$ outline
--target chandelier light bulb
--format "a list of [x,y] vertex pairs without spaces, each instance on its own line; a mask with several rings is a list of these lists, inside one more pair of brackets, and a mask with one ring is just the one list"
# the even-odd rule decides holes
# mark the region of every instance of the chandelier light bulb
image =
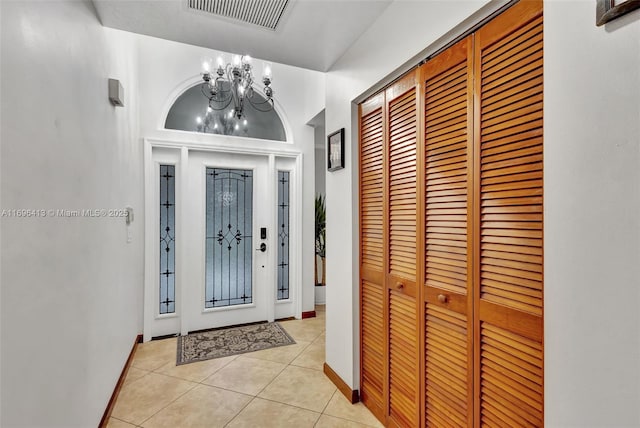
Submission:
[[196,119],[196,121],[199,125],[200,124],[202,123],[202,119],[199,115]]
[[235,130],[238,130],[239,128],[239,126],[236,122],[235,126]]
[[241,57],[238,55],[234,55],[233,58],[233,66],[236,67],[240,65],[241,63]]
[[218,55],[217,60],[217,64],[219,68],[223,68],[224,66],[224,59],[222,55]]
[[272,68],[270,63],[265,63],[264,67],[263,68],[263,76],[266,78],[271,79],[272,75]]
[[218,125],[216,122],[214,125],[214,129],[218,129]]
[[234,110],[232,109],[229,113],[229,118],[232,118],[234,114]]
[[243,65],[244,64],[251,64],[252,60],[252,57],[249,55],[244,55],[242,58]]
[[201,61],[202,65],[202,70],[203,74],[209,74],[211,71],[211,58],[207,57],[202,57]]
[[246,126],[248,125],[248,121],[245,119],[244,118],[243,125]]
[[213,109],[209,106],[207,108],[207,113],[212,113]]

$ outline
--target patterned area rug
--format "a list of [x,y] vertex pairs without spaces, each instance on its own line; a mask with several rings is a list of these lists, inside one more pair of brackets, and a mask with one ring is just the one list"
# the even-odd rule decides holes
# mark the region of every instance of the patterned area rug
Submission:
[[188,334],[187,336],[179,336],[177,342],[177,365],[185,364],[200,361],[272,348],[296,343],[282,327],[276,322],[272,322],[213,330]]

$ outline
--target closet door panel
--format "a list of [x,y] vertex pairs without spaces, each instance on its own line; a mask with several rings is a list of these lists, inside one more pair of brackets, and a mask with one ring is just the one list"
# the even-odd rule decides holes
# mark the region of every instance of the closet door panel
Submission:
[[472,308],[472,194],[471,175],[473,163],[473,143],[472,113],[473,103],[472,57],[473,37],[468,37],[431,60],[421,67],[421,80],[424,84],[425,98],[425,157],[424,161],[425,181],[425,270],[424,274],[425,328],[425,418],[426,426],[446,426],[467,427],[473,423],[473,395]]
[[416,282],[417,268],[417,236],[416,145],[418,121],[417,114],[417,97],[415,85],[415,73],[411,73],[386,91],[388,146],[388,199],[389,261],[386,279],[388,298],[389,328],[388,332],[389,350],[389,383],[388,424],[392,426],[413,427],[420,425],[419,411],[420,395],[418,374],[420,370],[419,361],[420,345]]
[[384,249],[386,240],[385,227],[383,223],[385,206],[384,173],[386,162],[384,158],[384,132],[383,95],[378,95],[360,106],[360,139],[359,143],[360,169],[360,291],[361,316],[360,320],[361,342],[361,372],[360,391],[361,399],[379,419],[384,420],[385,385],[387,358],[385,307],[384,269],[385,259]]
[[475,124],[477,150],[475,178],[478,198],[476,205],[477,220],[476,277],[476,392],[478,397],[476,414],[480,426],[543,426],[543,123],[543,42],[542,3],[538,1],[521,1],[478,31],[476,35],[476,57],[475,82],[478,93]]

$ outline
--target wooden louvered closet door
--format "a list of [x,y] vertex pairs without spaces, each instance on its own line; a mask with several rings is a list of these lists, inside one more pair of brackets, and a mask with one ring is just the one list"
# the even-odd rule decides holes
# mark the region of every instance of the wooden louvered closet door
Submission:
[[480,426],[543,426],[543,224],[543,42],[542,1],[521,1],[476,32],[475,53],[475,84],[477,93],[475,115],[475,181],[477,196],[475,233],[479,244],[476,248],[475,297],[476,320],[475,327],[476,422]]
[[419,424],[420,383],[417,375],[420,369],[419,329],[416,278],[417,273],[416,264],[417,234],[416,227],[418,220],[417,208],[416,145],[418,120],[417,115],[416,73],[411,73],[386,90],[385,99],[387,116],[388,152],[387,181],[388,197],[386,201],[388,216],[388,262],[386,279],[388,320],[388,426],[414,427]]
[[360,105],[360,181],[360,256],[361,342],[361,381],[360,396],[362,401],[379,419],[384,420],[385,414],[385,394],[387,354],[386,350],[385,329],[387,324],[384,318],[384,297],[386,292],[384,281],[384,265],[385,255],[383,250],[386,240],[386,229],[383,225],[383,198],[385,194],[383,173],[386,163],[384,157],[383,110],[384,94],[381,94]]
[[424,86],[425,123],[424,130],[425,235],[424,310],[425,387],[424,414],[426,426],[468,427],[473,423],[473,395],[472,276],[472,194],[471,175],[473,164],[473,131],[472,122],[473,94],[472,67],[473,39],[471,35],[428,62],[421,67],[421,82]]
[[387,426],[418,427],[536,427],[543,426],[543,49],[542,0],[521,0],[471,35],[447,49],[360,106],[360,209],[361,397],[365,405]]

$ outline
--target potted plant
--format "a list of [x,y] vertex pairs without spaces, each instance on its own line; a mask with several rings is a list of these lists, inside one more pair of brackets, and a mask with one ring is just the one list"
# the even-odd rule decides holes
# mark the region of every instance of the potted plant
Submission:
[[[315,252],[316,256],[315,261],[315,268],[314,272],[315,276],[315,284],[318,286],[322,286],[326,285],[325,277],[326,271],[325,265],[326,247],[325,236],[326,238],[326,216],[325,197],[318,193],[315,200]],[[318,266],[317,257],[320,257],[322,265],[322,282],[318,283]]]

